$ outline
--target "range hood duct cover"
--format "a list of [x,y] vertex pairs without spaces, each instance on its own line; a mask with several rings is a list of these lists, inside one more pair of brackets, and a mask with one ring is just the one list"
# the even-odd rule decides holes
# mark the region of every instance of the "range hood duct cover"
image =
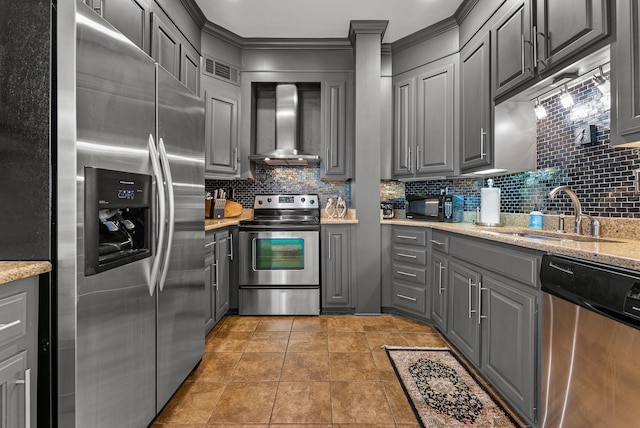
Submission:
[[261,164],[276,165],[312,165],[320,162],[320,157],[317,155],[308,154],[298,150],[298,92],[296,84],[277,84],[276,89],[276,147],[274,151],[249,156],[250,161]]

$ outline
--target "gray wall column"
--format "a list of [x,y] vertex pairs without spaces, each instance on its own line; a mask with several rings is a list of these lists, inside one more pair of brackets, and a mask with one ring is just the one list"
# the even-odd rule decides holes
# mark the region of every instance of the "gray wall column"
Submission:
[[358,221],[356,239],[357,254],[356,277],[357,302],[356,314],[380,314],[381,304],[380,249],[380,220],[379,216],[380,202],[380,168],[381,156],[380,143],[381,137],[380,116],[381,106],[380,99],[381,43],[388,21],[351,21],[349,37],[354,48],[355,64],[355,173],[352,192],[353,198],[352,202],[357,211]]

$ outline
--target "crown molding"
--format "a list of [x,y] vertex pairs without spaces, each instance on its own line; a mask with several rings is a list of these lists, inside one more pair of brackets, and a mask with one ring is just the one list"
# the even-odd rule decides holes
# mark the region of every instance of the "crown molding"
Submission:
[[344,38],[301,38],[297,39],[293,38],[246,38],[242,40],[242,49],[322,49],[351,50],[352,46],[348,39]]
[[181,2],[192,18],[196,23],[198,27],[202,29],[207,21],[206,17],[202,11],[196,3],[195,0],[181,0]]
[[388,25],[389,20],[354,20],[350,22],[350,26],[348,34],[348,38],[353,46],[355,45],[356,35],[359,34],[380,34],[380,40],[382,41],[385,32]]
[[206,21],[202,29],[203,31],[228,43],[237,47],[241,48],[243,47],[244,39],[240,36],[210,21]]
[[453,16],[459,25],[463,21],[480,0],[464,0],[460,5],[456,11]]
[[458,22],[454,17],[450,17],[416,32],[396,41],[391,44],[391,52],[398,52],[416,45],[458,27]]

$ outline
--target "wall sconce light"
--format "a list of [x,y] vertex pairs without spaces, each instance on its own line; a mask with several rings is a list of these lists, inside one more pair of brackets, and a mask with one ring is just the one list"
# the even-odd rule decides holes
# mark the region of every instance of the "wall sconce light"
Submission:
[[560,101],[561,105],[565,108],[569,108],[574,105],[574,101],[571,95],[568,90],[567,84],[564,84],[560,97]]
[[536,98],[534,107],[534,111],[537,118],[537,119],[541,120],[546,118],[547,116],[547,112],[545,108],[540,104],[539,99],[540,98]]
[[599,68],[599,75],[594,75],[593,78],[594,83],[597,85],[598,90],[605,96],[610,95],[610,84],[609,79],[605,77],[602,65]]

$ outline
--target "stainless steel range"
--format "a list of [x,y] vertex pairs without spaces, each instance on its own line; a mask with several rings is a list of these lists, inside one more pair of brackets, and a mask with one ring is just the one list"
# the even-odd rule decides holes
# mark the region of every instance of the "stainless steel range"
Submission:
[[240,256],[239,291],[239,314],[244,315],[318,315],[320,308],[320,257],[320,210],[318,196],[311,194],[281,194],[277,195],[256,195],[254,201],[254,218],[240,222],[239,233]]

